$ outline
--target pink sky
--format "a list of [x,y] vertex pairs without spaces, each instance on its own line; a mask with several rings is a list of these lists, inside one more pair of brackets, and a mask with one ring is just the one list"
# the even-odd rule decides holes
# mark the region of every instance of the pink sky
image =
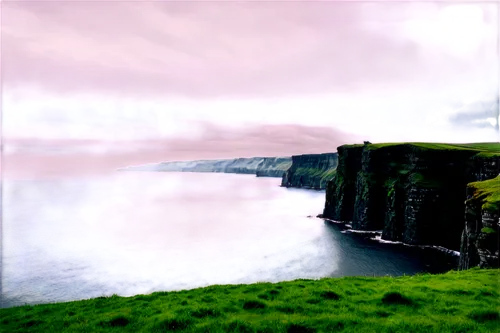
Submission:
[[[3,160],[6,168],[30,154],[25,146],[53,144],[76,148],[75,154],[88,161],[107,156],[106,166],[177,159],[283,155],[334,151],[339,144],[366,139],[374,141],[489,141],[497,139],[492,128],[455,128],[448,119],[469,103],[491,98],[498,93],[498,4],[491,2],[346,2],[325,1],[315,2],[121,2],[117,1],[41,2],[2,1],[2,19],[3,133],[9,152]],[[477,120],[484,123],[495,121],[492,117]]]

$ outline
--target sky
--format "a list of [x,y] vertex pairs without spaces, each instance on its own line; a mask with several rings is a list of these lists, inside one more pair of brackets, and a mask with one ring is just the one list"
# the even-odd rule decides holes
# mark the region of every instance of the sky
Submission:
[[[174,160],[260,156],[282,156],[294,154],[331,152],[344,143],[404,141],[475,142],[497,141],[499,77],[499,4],[495,1],[450,2],[371,1],[196,1],[147,2],[129,1],[1,1],[1,42],[3,168],[18,169],[18,165],[42,165],[54,174],[86,164],[91,169]],[[41,162],[40,155],[51,156],[51,162]]]

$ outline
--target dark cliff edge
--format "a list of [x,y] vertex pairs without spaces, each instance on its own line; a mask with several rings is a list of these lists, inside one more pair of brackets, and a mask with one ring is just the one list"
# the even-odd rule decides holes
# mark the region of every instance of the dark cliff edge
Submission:
[[[323,217],[342,222],[351,222],[353,230],[382,230],[382,239],[392,241],[400,241],[407,244],[440,246],[457,251],[462,248],[461,257],[471,257],[471,265],[467,266],[464,258],[462,267],[470,267],[480,263],[478,257],[487,255],[498,256],[490,247],[483,254],[482,245],[475,244],[484,236],[477,236],[477,227],[467,229],[465,216],[467,195],[473,195],[470,189],[466,192],[467,184],[497,177],[500,172],[500,143],[455,144],[402,143],[400,144],[381,144],[345,145],[338,148],[338,166],[326,189],[326,199]],[[498,222],[498,214],[478,210],[476,201],[469,199],[468,205],[476,205],[466,211],[473,212],[476,219],[473,223],[488,226],[479,228],[498,235],[498,229],[491,226],[492,220]],[[482,223],[478,223],[478,216],[486,216]],[[490,265],[494,260],[484,259],[485,265]],[[464,247],[466,241],[473,245]]]
[[254,174],[259,177],[281,177],[292,164],[291,157],[254,157],[250,158],[240,158],[234,159],[212,160],[178,161],[164,162],[161,163],[129,167],[118,170],[122,171],[150,171],[173,172],[207,172],[226,173],[249,174]]
[[487,268],[500,267],[499,259],[500,199],[500,175],[495,178],[486,181],[470,183],[467,187],[467,195],[465,215],[465,227],[462,234],[460,253],[459,269],[467,269],[476,266],[483,268]]
[[283,176],[281,186],[286,187],[294,187],[320,190],[325,189],[328,182],[334,175],[338,160],[337,153],[325,153],[323,154],[309,154],[292,156],[292,163],[290,167]]

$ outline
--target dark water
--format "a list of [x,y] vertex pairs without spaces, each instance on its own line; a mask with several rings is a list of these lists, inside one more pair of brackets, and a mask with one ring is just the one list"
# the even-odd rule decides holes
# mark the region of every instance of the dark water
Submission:
[[278,178],[258,178],[248,175],[181,173],[115,172],[101,177],[88,177],[36,180],[5,180],[3,186],[3,224],[2,307],[9,306],[83,299],[116,293],[125,296],[162,290],[175,290],[217,284],[228,284],[352,275],[397,275],[445,271],[453,267],[453,259],[436,251],[374,242],[359,235],[342,233],[342,226],[327,223],[320,219],[307,217],[322,212],[325,192],[280,188]]

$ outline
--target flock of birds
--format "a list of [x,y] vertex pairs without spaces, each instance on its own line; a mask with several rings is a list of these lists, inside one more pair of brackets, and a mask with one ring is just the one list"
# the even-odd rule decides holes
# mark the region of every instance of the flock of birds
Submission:
[[[426,126],[427,125],[442,125],[446,124],[445,116],[448,114],[457,112],[461,109],[452,110],[446,106],[442,106],[440,111],[432,111],[429,115],[425,121]],[[470,104],[478,99],[478,97],[467,97],[462,100],[462,101],[465,105]],[[495,125],[497,124],[497,120],[490,117],[490,118],[486,119],[486,121],[492,123],[490,124]]]

